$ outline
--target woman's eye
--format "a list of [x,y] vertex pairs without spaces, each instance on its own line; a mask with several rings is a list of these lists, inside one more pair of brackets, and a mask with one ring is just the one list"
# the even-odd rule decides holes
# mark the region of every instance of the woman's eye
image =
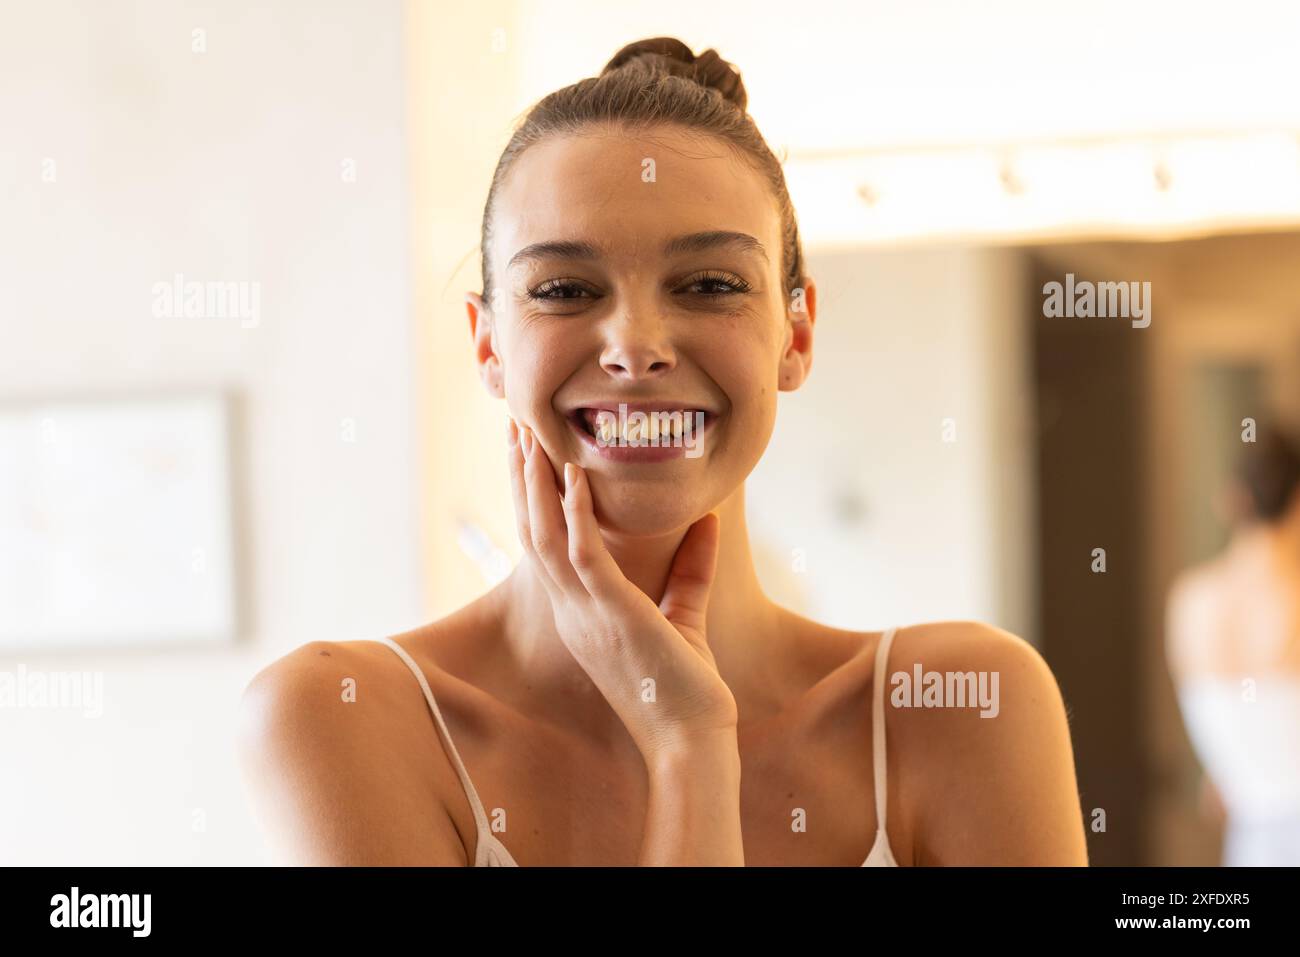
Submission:
[[[687,293],[708,298],[718,298],[750,291],[750,286],[743,279],[727,273],[710,273],[696,276],[688,280],[682,290]],[[583,285],[568,279],[553,279],[543,282],[527,291],[528,298],[537,301],[567,301],[596,297],[594,293]]]
[[529,298],[536,300],[563,300],[579,298],[583,295],[591,295],[586,289],[570,281],[562,280],[549,280],[528,291]]
[[696,294],[708,297],[717,297],[746,292],[751,288],[745,281],[732,275],[719,273],[700,275],[690,280],[686,288]]

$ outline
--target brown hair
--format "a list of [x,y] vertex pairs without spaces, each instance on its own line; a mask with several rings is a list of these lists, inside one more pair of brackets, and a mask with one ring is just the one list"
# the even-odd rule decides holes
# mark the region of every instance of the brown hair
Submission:
[[1259,428],[1255,442],[1246,445],[1237,465],[1237,477],[1248,493],[1250,504],[1255,516],[1262,521],[1276,521],[1286,511],[1300,482],[1300,450],[1293,436],[1279,427],[1266,425]]
[[803,281],[803,256],[794,212],[781,166],[746,111],[747,97],[739,71],[711,48],[696,56],[681,40],[663,37],[637,41],[620,49],[596,77],[585,79],[552,93],[536,103],[516,129],[497,163],[484,209],[481,239],[483,298],[490,303],[493,289],[489,254],[494,198],[515,160],[532,145],[549,136],[573,134],[598,124],[617,124],[640,130],[656,124],[670,124],[718,137],[751,162],[769,184],[776,199],[781,220],[783,285],[787,298]]

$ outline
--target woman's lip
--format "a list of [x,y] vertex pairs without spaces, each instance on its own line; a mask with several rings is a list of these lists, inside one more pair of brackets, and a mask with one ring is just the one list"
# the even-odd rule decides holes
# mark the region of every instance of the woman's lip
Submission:
[[650,463],[682,458],[696,458],[702,453],[702,443],[715,417],[712,413],[704,413],[703,426],[692,434],[692,448],[688,448],[685,443],[637,446],[616,444],[602,445],[583,425],[580,408],[565,417],[569,425],[588,449],[600,458],[610,461],[629,463]]

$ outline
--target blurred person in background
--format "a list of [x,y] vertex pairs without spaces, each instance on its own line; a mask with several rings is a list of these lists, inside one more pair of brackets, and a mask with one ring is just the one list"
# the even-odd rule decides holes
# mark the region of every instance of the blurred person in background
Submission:
[[1300,447],[1293,436],[1269,427],[1246,445],[1219,507],[1232,528],[1230,541],[1218,557],[1182,572],[1171,589],[1167,606],[1166,652],[1188,735],[1203,767],[1202,809],[1225,826],[1223,860],[1224,865],[1300,865]]

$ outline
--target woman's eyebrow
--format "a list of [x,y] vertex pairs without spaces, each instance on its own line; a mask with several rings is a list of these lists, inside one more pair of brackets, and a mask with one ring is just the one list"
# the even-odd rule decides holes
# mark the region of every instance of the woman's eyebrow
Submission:
[[[674,238],[665,244],[663,251],[666,256],[705,251],[724,246],[736,246],[745,251],[753,251],[768,259],[764,245],[751,235],[735,231],[715,230],[694,233]],[[551,240],[531,244],[521,249],[510,258],[507,270],[527,261],[546,258],[589,260],[600,258],[602,252],[596,245],[585,241]]]
[[518,265],[527,261],[548,258],[577,259],[598,259],[601,252],[593,245],[588,242],[553,240],[530,244],[513,255],[507,265],[507,269],[511,269]]
[[752,236],[741,232],[716,230],[699,232],[675,238],[667,243],[664,248],[664,255],[669,256],[684,253],[705,251],[723,246],[736,246],[745,251],[753,251],[759,253],[766,260],[768,255],[762,244]]

